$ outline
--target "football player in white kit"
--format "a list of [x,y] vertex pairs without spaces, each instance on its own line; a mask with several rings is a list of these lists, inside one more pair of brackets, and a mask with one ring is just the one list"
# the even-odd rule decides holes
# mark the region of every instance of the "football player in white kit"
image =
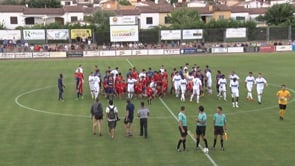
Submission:
[[136,82],[138,81],[130,76],[132,75],[129,75],[127,81],[127,88],[128,98],[131,99],[132,99],[134,92],[134,88],[135,82]]
[[93,82],[94,80],[94,86],[93,84],[94,88],[94,95],[95,101],[97,99],[100,91],[100,79],[98,75],[94,75],[93,79],[94,78]]
[[212,94],[212,75],[210,70],[208,69],[207,69],[205,74],[207,82],[207,92],[210,94]]
[[231,90],[232,98],[232,103],[233,107],[234,107],[238,108],[239,106],[238,107],[239,93],[239,80],[238,82],[237,78],[232,78],[234,79],[230,81],[230,85],[229,85]]
[[261,104],[263,91],[265,86],[267,86],[267,81],[263,78],[261,73],[259,73],[257,79],[256,77],[255,82],[257,90],[258,100],[258,104]]
[[173,77],[172,81],[173,83],[176,96],[177,98],[179,96],[180,90],[180,83],[181,77],[179,73],[180,72],[176,72],[174,76]]
[[187,86],[187,81],[184,76],[183,78],[182,76],[182,80],[181,78],[180,82],[181,96],[180,100],[183,101],[185,101],[185,97]]
[[196,102],[199,103],[200,95],[200,90],[202,87],[202,81],[197,77],[196,76],[193,80],[193,90],[192,94],[190,98],[190,102],[192,102],[194,96],[196,95]]
[[229,76],[229,80],[233,80],[233,78],[236,78],[238,81],[240,78],[233,70]]
[[252,72],[249,72],[248,76],[245,78],[245,85],[247,89],[248,93],[247,94],[247,100],[253,101],[254,100],[252,94],[253,87],[255,83],[255,79]]
[[94,77],[93,72],[90,72],[89,77],[88,75],[88,79],[90,91],[90,93],[93,100],[95,96],[94,91]]
[[226,89],[227,81],[225,77],[225,75],[221,75],[220,79],[218,81],[219,91],[219,95],[218,93],[219,100],[223,95],[223,98],[226,102]]

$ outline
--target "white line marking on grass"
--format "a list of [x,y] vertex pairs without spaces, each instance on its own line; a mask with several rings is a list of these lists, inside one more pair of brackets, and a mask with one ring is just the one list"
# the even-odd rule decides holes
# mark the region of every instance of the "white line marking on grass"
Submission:
[[[162,98],[159,98],[159,99],[164,106],[167,110],[174,118],[177,122],[178,120],[178,118],[176,116],[164,101]],[[214,166],[218,166],[216,163],[208,153],[205,153],[203,152],[205,155],[209,160],[212,164]],[[191,133],[192,132],[188,131],[189,135],[194,142],[196,143],[196,141],[194,137]],[[126,60],[132,68],[133,67],[135,66],[129,61],[131,60],[127,59]],[[202,149],[204,148],[200,145],[200,146]]]
[[[164,106],[167,110],[174,118],[177,122],[178,120],[178,118],[176,116],[165,102],[162,98],[159,98],[159,99]],[[212,164],[212,165],[217,166],[218,166],[217,164],[208,153],[203,152],[205,155],[209,160]],[[192,140],[196,143],[196,141],[194,137],[189,130],[188,133]],[[200,146],[202,149],[204,148],[200,145]]]
[[126,60],[131,67],[135,67],[134,66],[128,58]]
[[51,115],[59,116],[72,117],[89,118],[90,118],[90,116],[82,115],[68,114],[64,113],[48,112],[50,111],[41,110],[29,107],[24,105],[19,102],[19,99],[24,96],[35,92],[51,88],[56,87],[54,86],[46,86],[48,87],[40,88],[39,88],[25,92],[19,95],[15,98],[15,102],[19,107],[32,111],[36,112],[43,113]]
[[[21,104],[19,101],[20,98],[26,95],[28,95],[38,91],[40,91],[51,88],[55,88],[55,86],[46,86],[48,87],[39,88],[25,92],[19,95],[15,98],[15,102],[19,107],[32,111],[36,112],[43,113],[50,115],[60,116],[73,117],[86,118],[90,118],[90,116],[84,115],[71,114],[63,113],[52,112],[43,110],[37,109]],[[166,116],[152,116],[149,118],[154,119],[162,119],[160,120],[170,119],[170,117]],[[123,116],[122,118],[124,118]]]

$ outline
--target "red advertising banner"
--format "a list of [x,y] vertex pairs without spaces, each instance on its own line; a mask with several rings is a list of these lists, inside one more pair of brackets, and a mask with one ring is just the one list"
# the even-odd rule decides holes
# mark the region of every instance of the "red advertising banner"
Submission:
[[270,52],[268,53],[273,52],[275,51],[275,47],[273,46],[262,46],[259,48],[259,52],[266,52],[264,53]]

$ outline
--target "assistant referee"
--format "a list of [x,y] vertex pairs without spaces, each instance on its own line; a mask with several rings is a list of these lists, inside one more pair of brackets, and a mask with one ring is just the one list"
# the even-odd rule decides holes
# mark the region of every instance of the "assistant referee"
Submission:
[[207,118],[207,114],[206,116],[205,110],[203,106],[199,106],[199,113],[196,119],[196,124],[197,122],[196,129],[196,137],[197,135],[196,142],[196,150],[199,149],[200,138],[202,138],[202,140],[203,140],[205,144],[205,148],[209,149],[208,148],[208,145],[207,140],[205,136],[206,132]]

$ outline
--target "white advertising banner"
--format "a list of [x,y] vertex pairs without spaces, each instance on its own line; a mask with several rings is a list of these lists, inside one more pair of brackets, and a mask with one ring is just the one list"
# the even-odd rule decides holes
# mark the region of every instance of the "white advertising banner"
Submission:
[[228,28],[227,27],[226,32],[225,38],[246,38],[246,28]]
[[116,56],[116,51],[112,50],[107,50],[109,51],[100,51],[100,56]]
[[290,51],[292,51],[292,45],[277,45],[275,48],[277,52]]
[[180,49],[165,49],[164,52],[165,55],[179,55],[180,53]]
[[15,53],[15,58],[32,58],[32,53],[26,52],[18,52],[20,53]]
[[148,50],[132,50],[132,55],[138,55],[139,56],[144,55],[148,55]]
[[139,36],[138,27],[137,25],[131,25],[129,26],[110,26],[110,38],[111,42],[135,42],[139,40]]
[[45,30],[43,29],[25,29],[27,30],[23,30],[23,36],[25,40],[45,40]]
[[84,51],[83,54],[84,57],[91,57],[100,56],[100,52],[98,51]]
[[69,38],[69,30],[67,29],[47,29],[47,33],[46,33],[48,41],[49,40],[68,40]]
[[15,39],[16,40],[20,40],[21,38],[21,31],[19,30],[0,30],[0,40],[11,40]]
[[33,52],[33,58],[49,58],[50,56],[50,52]]
[[203,37],[203,30],[201,29],[188,29],[186,30],[182,30],[182,39],[187,40],[198,39],[202,39]]
[[180,40],[181,38],[181,30],[162,30],[160,31],[161,35],[161,40]]
[[162,49],[151,49],[149,50],[148,51],[148,55],[163,55],[164,54],[164,50]]
[[15,58],[15,54],[13,53],[1,53],[0,55],[0,59],[11,59]]
[[111,26],[114,25],[133,25],[137,24],[137,23],[136,19],[137,20],[135,16],[115,16],[113,17],[109,17],[109,21]]
[[50,57],[53,58],[65,58],[66,56],[66,52],[50,52]]
[[227,49],[228,53],[243,53],[244,51],[244,47],[228,47]]
[[132,55],[132,50],[117,50],[116,52],[116,56],[128,56]]
[[216,48],[211,48],[211,52],[214,53],[227,53],[227,48],[221,47],[214,47]]

